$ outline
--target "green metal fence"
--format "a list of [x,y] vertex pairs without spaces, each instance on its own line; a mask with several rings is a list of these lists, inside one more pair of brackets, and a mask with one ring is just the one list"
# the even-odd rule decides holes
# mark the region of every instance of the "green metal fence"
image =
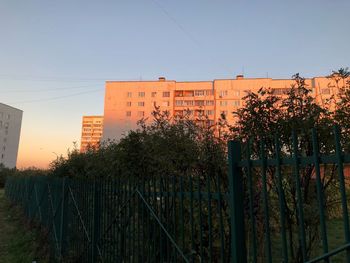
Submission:
[[[251,141],[247,143],[229,142],[228,155],[229,166],[228,175],[205,176],[201,175],[179,177],[167,176],[160,178],[145,178],[137,179],[129,178],[101,179],[97,180],[41,177],[8,177],[5,188],[6,196],[11,200],[24,208],[27,218],[42,225],[47,231],[52,254],[52,260],[66,262],[247,262],[331,262],[334,258],[338,262],[350,262],[350,240],[347,191],[343,166],[350,162],[350,155],[343,154],[339,129],[335,128],[333,133],[334,139],[334,148],[324,150],[325,145],[319,145],[316,130],[310,132],[310,152],[302,152],[301,144],[305,143],[296,132],[291,137],[290,146],[282,145],[278,135],[269,140]],[[329,238],[329,226],[333,219],[340,220],[342,221],[342,243],[335,246]]]
[[[229,142],[229,161],[231,174],[236,187],[231,187],[235,191],[231,197],[232,213],[231,223],[234,229],[233,262],[350,262],[349,201],[347,196],[348,186],[344,172],[344,165],[350,163],[350,155],[343,152],[342,142],[348,143],[341,138],[339,128],[335,126],[333,131],[329,131],[329,135],[333,136],[329,145],[319,145],[320,137],[314,128],[309,134],[298,135],[295,131],[291,135],[289,145],[280,145],[281,138],[277,135],[268,139],[263,139],[259,141],[250,141],[244,144],[237,142]],[[327,224],[332,225],[333,221],[342,222],[340,226],[329,230]]]
[[228,194],[224,192],[225,184],[221,183],[220,176],[214,179],[190,176],[186,178],[170,177],[139,180],[136,182],[131,179],[95,180],[80,180],[44,177],[19,178],[9,177],[6,183],[6,194],[9,199],[25,208],[26,217],[40,223],[48,230],[53,260],[68,262],[223,262],[230,262],[230,246]]

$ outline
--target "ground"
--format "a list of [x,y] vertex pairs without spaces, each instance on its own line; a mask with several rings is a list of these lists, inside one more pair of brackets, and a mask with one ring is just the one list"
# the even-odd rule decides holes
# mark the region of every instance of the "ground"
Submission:
[[11,206],[4,196],[4,190],[0,188],[0,263],[24,263],[36,261],[39,263],[47,261],[37,254],[42,254],[39,248],[38,233],[29,229],[23,222],[23,216],[21,212],[18,208]]

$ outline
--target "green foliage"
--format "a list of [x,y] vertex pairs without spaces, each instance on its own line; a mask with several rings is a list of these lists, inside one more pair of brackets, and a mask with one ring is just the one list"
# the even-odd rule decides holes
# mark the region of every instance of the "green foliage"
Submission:
[[29,168],[21,170],[19,170],[15,168],[7,168],[2,164],[0,164],[0,188],[3,188],[5,184],[7,176],[40,176],[47,175],[47,171],[45,170],[38,169],[34,167]]
[[[277,151],[276,146],[276,140],[279,141],[282,158],[294,155],[294,148],[292,138],[294,132],[296,140],[296,146],[301,156],[313,156],[312,128],[316,129],[318,134],[319,154],[327,154],[334,153],[334,143],[333,124],[340,124],[344,131],[349,131],[350,110],[350,95],[349,82],[344,81],[349,75],[346,70],[341,69],[335,74],[337,78],[336,83],[346,83],[348,84],[339,88],[339,95],[334,101],[330,100],[323,105],[317,103],[310,89],[306,84],[304,79],[297,74],[293,76],[295,82],[284,96],[277,96],[272,89],[263,87],[257,93],[249,92],[244,98],[245,106],[234,113],[238,119],[237,123],[233,125],[224,122],[227,131],[225,136],[247,142],[243,152],[249,147],[252,154],[251,158],[261,158],[262,142],[264,146],[264,154],[269,158],[274,158]],[[304,210],[304,225],[306,233],[306,249],[309,256],[319,240],[319,221],[315,181],[314,179],[315,169],[314,165],[309,165],[299,170],[303,206]],[[282,169],[283,179],[283,194],[282,199],[284,203],[290,250],[292,261],[299,262],[301,258],[301,248],[299,244],[298,228],[301,224],[297,207],[298,199],[294,171],[285,165]],[[322,186],[325,193],[325,207],[330,211],[334,210],[333,204],[339,202],[339,193],[335,179],[336,173],[335,165],[324,165],[322,169]],[[270,202],[270,210],[272,219],[270,223],[273,230],[278,232],[280,227],[278,185],[275,166],[268,167],[268,187]],[[261,206],[262,200],[261,196],[262,188],[261,170],[255,170],[256,177],[254,183],[256,213],[257,221],[262,221],[264,216]],[[258,234],[262,243],[264,235],[264,226],[257,224]],[[343,137],[344,148],[349,147],[348,132]],[[262,257],[265,251],[260,251]]]
[[146,124],[146,119],[139,122],[139,129],[131,132],[117,143],[112,142],[102,145],[99,150],[91,149],[85,153],[81,153],[75,149],[68,153],[68,158],[58,157],[51,165],[51,174],[55,176],[84,177],[119,177],[126,178],[130,177],[137,178],[141,177],[148,178],[165,176],[208,175],[221,174],[223,178],[226,173],[226,146],[225,142],[215,137],[214,132],[211,128],[205,128],[197,125],[186,116],[170,120],[168,112],[161,112],[157,107],[153,113],[153,120],[150,124]]
[[[341,125],[343,135],[342,144],[347,152],[350,148],[350,86],[348,69],[339,69],[328,78],[336,83],[337,94],[324,104],[317,103],[311,90],[306,84],[305,79],[298,74],[294,75],[294,83],[284,96],[277,96],[271,88],[263,87],[257,93],[249,92],[244,98],[244,107],[232,113],[239,119],[236,124],[229,124],[224,116],[218,121],[217,130],[204,127],[197,123],[205,123],[205,119],[196,122],[191,120],[189,116],[170,118],[169,112],[161,112],[157,107],[153,113],[153,121],[140,120],[138,129],[129,133],[118,142],[109,142],[102,145],[99,150],[91,149],[81,154],[76,148],[69,152],[67,158],[59,157],[51,164],[50,175],[62,177],[110,177],[142,179],[160,178],[170,176],[199,178],[204,188],[209,177],[213,186],[216,182],[216,178],[220,177],[224,186],[222,191],[227,191],[226,141],[230,139],[237,139],[246,144],[243,150],[244,157],[249,144],[251,148],[251,158],[260,158],[262,142],[264,143],[264,152],[268,158],[274,158],[276,151],[276,137],[279,141],[281,157],[293,156],[294,148],[292,138],[294,132],[299,156],[312,156],[314,152],[311,129],[315,128],[318,134],[319,154],[333,154],[335,150],[334,143],[333,124]],[[290,167],[282,167],[284,193],[281,197],[285,207],[286,225],[288,232],[288,244],[292,262],[298,262],[302,259],[298,233],[300,222],[297,207],[298,200],[294,170]],[[314,165],[309,165],[300,169],[301,197],[305,213],[306,249],[309,256],[319,240],[319,220],[317,206]],[[336,166],[332,164],[322,166],[322,187],[325,194],[325,205],[329,218],[334,217],[333,211],[337,209],[332,205],[338,202],[339,197],[336,179]],[[267,167],[268,176],[267,181],[269,194],[271,215],[271,229],[277,233],[280,227],[279,208],[278,204],[279,196],[276,167]],[[254,185],[255,197],[254,201],[257,226],[260,241],[263,242],[263,216],[261,195],[262,187],[261,171],[258,167],[255,171]],[[185,189],[189,185],[185,183]],[[260,251],[262,257],[264,252]]]

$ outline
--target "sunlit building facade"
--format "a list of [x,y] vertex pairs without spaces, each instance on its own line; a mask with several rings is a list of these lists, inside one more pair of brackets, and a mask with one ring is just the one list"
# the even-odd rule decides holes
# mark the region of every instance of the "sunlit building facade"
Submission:
[[[242,107],[244,102],[242,98],[250,91],[256,92],[263,87],[272,89],[275,94],[283,96],[291,87],[296,82],[290,79],[252,78],[246,78],[242,75],[238,75],[235,79],[219,79],[212,81],[201,81],[179,82],[172,80],[167,80],[162,77],[155,81],[106,81],[105,92],[103,139],[119,139],[131,130],[137,128],[137,121],[142,118],[151,119],[151,114],[155,106],[159,106],[161,111],[166,110],[173,116],[186,114],[195,120],[209,126],[216,124],[223,114],[225,114],[227,121],[231,123],[236,121],[232,111]],[[317,77],[306,79],[306,86],[312,90],[312,94],[320,104],[324,103],[330,96],[337,93],[337,87],[334,81],[325,77]]]
[[23,113],[22,110],[0,103],[0,164],[1,164],[8,168],[12,168],[16,167],[17,157],[20,137],[22,118]]
[[101,139],[103,130],[103,116],[83,116],[82,121],[82,125],[81,144],[80,151],[82,152],[86,152],[88,148],[93,148],[98,149],[100,144]]

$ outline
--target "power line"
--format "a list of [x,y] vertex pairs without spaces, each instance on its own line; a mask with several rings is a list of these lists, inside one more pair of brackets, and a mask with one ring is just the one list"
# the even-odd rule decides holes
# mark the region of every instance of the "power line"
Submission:
[[[50,82],[50,81],[57,82],[96,82],[109,80],[120,79],[115,77],[109,78],[70,78],[53,76],[23,75],[4,74],[0,74],[0,80],[4,80],[23,81],[29,81]],[[128,80],[137,80],[137,78],[131,78]]]
[[[203,48],[203,47],[200,42],[196,40],[196,38],[177,21],[174,16],[173,16],[156,0],[151,0],[163,13],[166,16],[177,26],[179,30],[183,32],[191,41],[194,44],[199,48]],[[221,66],[223,68],[229,72],[231,72],[231,69],[225,65],[221,63],[218,63],[213,57],[209,56],[209,59],[216,64]],[[205,55],[208,56],[208,54]]]
[[77,86],[69,87],[57,88],[39,89],[33,89],[35,90],[27,89],[19,89],[1,90],[2,95],[4,93],[5,93],[28,92],[28,93],[35,92],[55,91],[57,91],[71,89],[79,89],[89,87],[96,87],[96,85],[85,85],[83,86]]
[[200,42],[197,41],[189,31],[188,31],[172,16],[158,1],[154,0],[152,0],[155,5],[173,22],[180,30],[181,31],[193,42],[196,46],[201,47]]
[[96,89],[94,90],[93,90],[82,92],[72,94],[68,95],[60,96],[53,97],[40,99],[30,100],[22,101],[10,102],[9,104],[25,103],[42,102],[50,101],[55,100],[66,98],[77,96],[85,94],[96,93],[94,92],[102,91],[102,89]]

